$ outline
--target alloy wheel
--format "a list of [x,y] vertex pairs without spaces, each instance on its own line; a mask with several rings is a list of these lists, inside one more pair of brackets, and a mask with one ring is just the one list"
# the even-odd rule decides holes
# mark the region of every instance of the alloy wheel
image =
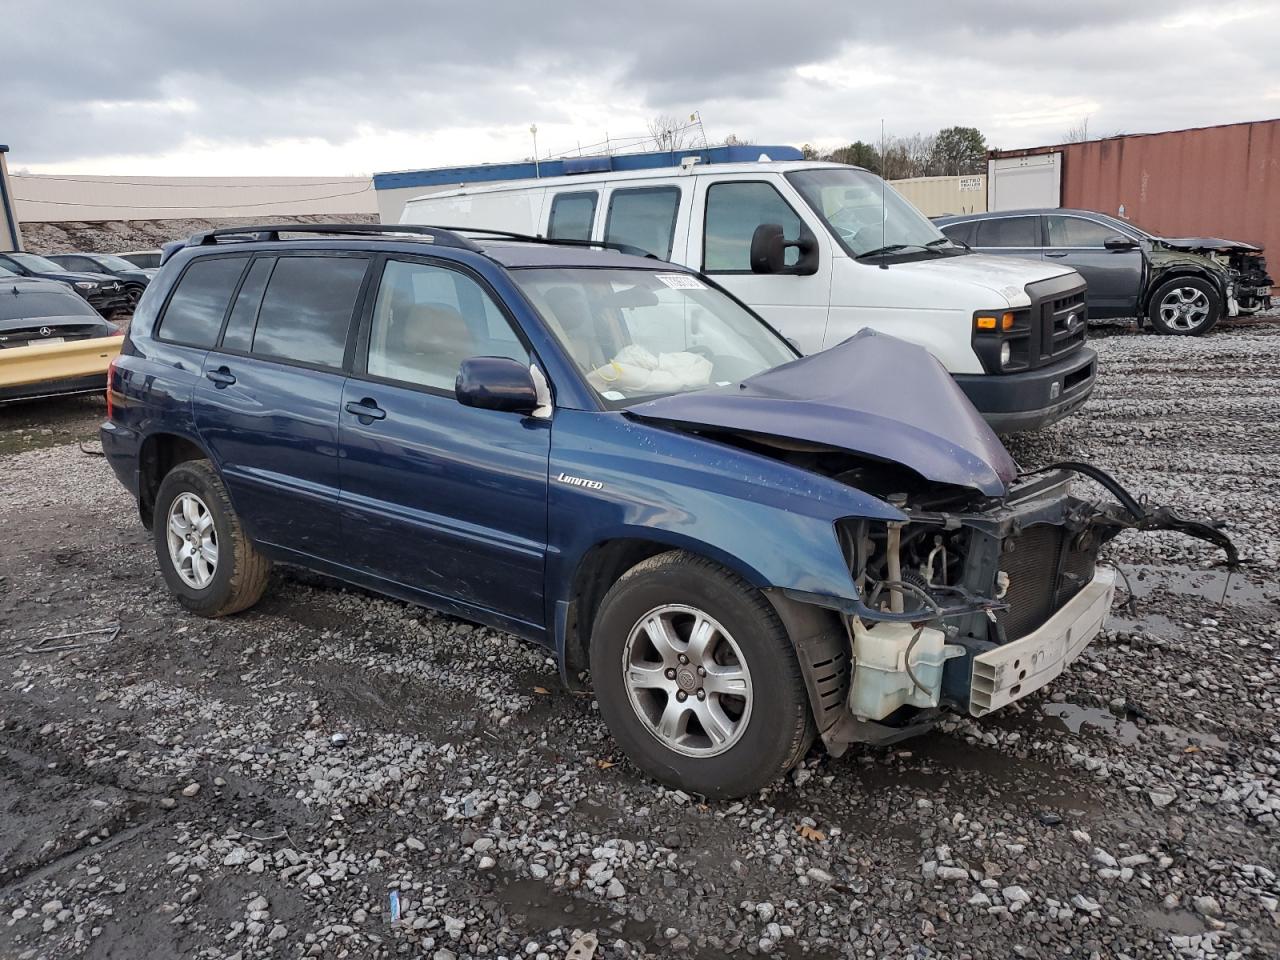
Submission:
[[1208,318],[1210,311],[1210,303],[1206,292],[1194,287],[1185,286],[1172,289],[1162,299],[1159,306],[1160,319],[1170,328],[1185,331],[1191,331],[1199,328]]
[[208,586],[216,573],[218,561],[218,542],[212,514],[203,500],[192,492],[183,492],[173,500],[168,514],[167,541],[170,559],[183,582],[197,590]]
[[749,668],[737,643],[722,625],[700,609],[684,605],[664,605],[647,612],[631,629],[623,654],[624,680],[631,706],[648,731],[666,747],[686,756],[707,757],[719,755],[735,745],[748,727],[752,703],[752,683]]

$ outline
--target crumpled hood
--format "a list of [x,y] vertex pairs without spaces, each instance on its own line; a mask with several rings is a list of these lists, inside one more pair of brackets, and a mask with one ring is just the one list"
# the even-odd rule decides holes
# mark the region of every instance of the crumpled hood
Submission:
[[839,345],[758,374],[735,387],[704,390],[646,401],[627,409],[632,416],[700,428],[754,434],[823,445],[906,466],[931,481],[976,489],[987,496],[1003,496],[1017,474],[1017,465],[941,364],[924,348],[866,328]]
[[1190,251],[1199,250],[1208,250],[1222,252],[1232,251],[1247,252],[1260,252],[1262,248],[1246,242],[1205,237],[1173,238],[1157,237],[1158,242],[1174,249]]

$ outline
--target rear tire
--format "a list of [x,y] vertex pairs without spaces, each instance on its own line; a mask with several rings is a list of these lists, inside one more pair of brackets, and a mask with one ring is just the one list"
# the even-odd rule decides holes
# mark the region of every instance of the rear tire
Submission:
[[167,585],[178,601],[188,610],[204,617],[217,618],[238,612],[255,604],[263,596],[272,566],[247,537],[222,482],[207,460],[182,461],[164,477],[157,492],[152,533],[157,557]]
[[1223,299],[1212,283],[1198,277],[1176,277],[1160,285],[1151,297],[1148,310],[1148,316],[1155,330],[1161,334],[1183,336],[1199,336],[1211,330],[1221,318],[1223,311]]
[[646,773],[667,785],[715,799],[736,798],[755,791],[787,773],[804,756],[814,738],[815,730],[802,673],[790,638],[770,602],[743,579],[708,560],[674,550],[645,560],[622,576],[603,599],[593,626],[590,655],[592,678],[601,713],[619,746]]

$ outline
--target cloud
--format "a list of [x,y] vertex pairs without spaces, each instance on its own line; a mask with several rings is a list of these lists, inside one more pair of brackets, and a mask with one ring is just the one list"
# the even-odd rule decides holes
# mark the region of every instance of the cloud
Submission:
[[648,116],[700,111],[712,140],[733,133],[763,142],[837,143],[876,138],[882,117],[891,133],[927,132],[955,123],[977,126],[1000,147],[1052,142],[1087,113],[1091,132],[1142,131],[1266,117],[1275,113],[1280,77],[1272,52],[1280,41],[1280,21],[1270,4],[1245,2],[1208,6],[1187,0],[1037,4],[1006,0],[966,4],[904,0],[874,8],[841,0],[813,0],[803,5],[715,1],[629,5],[570,0],[551,5],[502,2],[464,5],[395,0],[360,5],[326,0],[304,3],[112,3],[66,0],[51,6],[0,0],[0,22],[23,25],[8,32],[0,139],[13,145],[12,164],[46,171],[208,173],[330,173],[520,158],[530,153],[529,123],[537,122],[543,152],[643,132]]

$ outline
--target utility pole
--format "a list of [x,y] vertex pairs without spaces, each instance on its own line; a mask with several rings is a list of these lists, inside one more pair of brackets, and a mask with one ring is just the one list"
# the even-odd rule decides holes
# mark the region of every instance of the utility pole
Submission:
[[536,124],[531,124],[529,128],[533,141],[533,151],[535,166],[535,178],[540,178],[540,172],[536,134],[537,134],[537,128]]

